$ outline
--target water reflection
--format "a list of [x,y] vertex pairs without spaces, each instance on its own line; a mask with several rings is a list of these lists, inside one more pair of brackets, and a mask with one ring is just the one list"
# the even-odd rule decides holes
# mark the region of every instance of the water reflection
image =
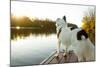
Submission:
[[55,51],[56,47],[56,39],[57,41],[56,36],[55,32],[56,34],[56,32],[52,30],[48,30],[47,32],[47,30],[35,29],[11,29],[11,64],[12,66],[19,65],[31,65],[40,64],[40,62],[41,62],[46,58],[54,51]]
[[52,29],[47,30],[43,29],[31,29],[25,28],[27,29],[11,29],[11,39],[13,40],[14,39],[23,38],[33,34],[36,36],[42,35],[41,36],[43,35],[48,36],[51,34],[55,34],[56,32],[55,28],[54,30]]

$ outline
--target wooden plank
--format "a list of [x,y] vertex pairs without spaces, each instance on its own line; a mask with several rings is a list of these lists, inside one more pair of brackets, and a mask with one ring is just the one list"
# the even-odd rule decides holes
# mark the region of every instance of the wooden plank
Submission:
[[78,62],[78,58],[77,57],[72,51],[68,53],[66,57],[63,56],[63,52],[62,51],[59,55],[59,57],[55,57],[56,51],[54,52],[47,58],[42,62],[39,64],[53,64],[66,63]]
[[66,55],[68,56],[63,57],[61,61],[59,62],[62,63],[68,63],[69,58],[70,58],[68,54]]
[[49,64],[56,64],[60,63],[60,62],[63,57],[63,53],[61,52],[58,57],[55,57],[51,62],[50,60]]
[[78,59],[76,55],[72,52],[73,53],[68,53],[66,57],[65,58],[64,56],[60,62],[61,63],[69,63],[78,62]]
[[48,57],[39,64],[47,64],[53,59],[55,54],[56,54],[56,51],[52,52],[49,56],[50,57]]
[[69,54],[70,58],[68,62],[71,63],[78,62],[78,58],[74,53],[70,53],[72,54]]

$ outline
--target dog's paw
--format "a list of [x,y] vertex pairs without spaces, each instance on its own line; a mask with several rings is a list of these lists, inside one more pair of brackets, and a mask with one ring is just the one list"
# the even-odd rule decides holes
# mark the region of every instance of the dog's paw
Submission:
[[66,57],[67,57],[67,53],[64,53],[63,56]]
[[57,59],[59,56],[58,52],[57,54],[54,55]]

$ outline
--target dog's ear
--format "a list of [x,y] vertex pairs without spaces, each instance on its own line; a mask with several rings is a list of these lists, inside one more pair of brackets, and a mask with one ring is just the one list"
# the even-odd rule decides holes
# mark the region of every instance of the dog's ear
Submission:
[[63,16],[63,19],[66,23],[66,16]]

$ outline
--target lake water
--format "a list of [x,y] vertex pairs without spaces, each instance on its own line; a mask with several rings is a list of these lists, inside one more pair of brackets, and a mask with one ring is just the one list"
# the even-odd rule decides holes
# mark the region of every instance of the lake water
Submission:
[[[15,35],[15,37],[13,35],[15,34],[14,32],[14,34],[12,33],[10,34],[12,35],[10,36],[13,36],[12,40],[11,38],[11,65],[15,65],[13,66],[18,65],[35,65],[39,64],[46,58],[54,51],[56,50],[57,38],[55,33],[52,33],[48,35],[44,34],[39,34],[37,35],[36,33],[32,33],[27,31],[23,31],[26,32],[22,34],[15,31],[17,33],[19,33]],[[28,33],[28,35],[24,34],[27,33]]]

